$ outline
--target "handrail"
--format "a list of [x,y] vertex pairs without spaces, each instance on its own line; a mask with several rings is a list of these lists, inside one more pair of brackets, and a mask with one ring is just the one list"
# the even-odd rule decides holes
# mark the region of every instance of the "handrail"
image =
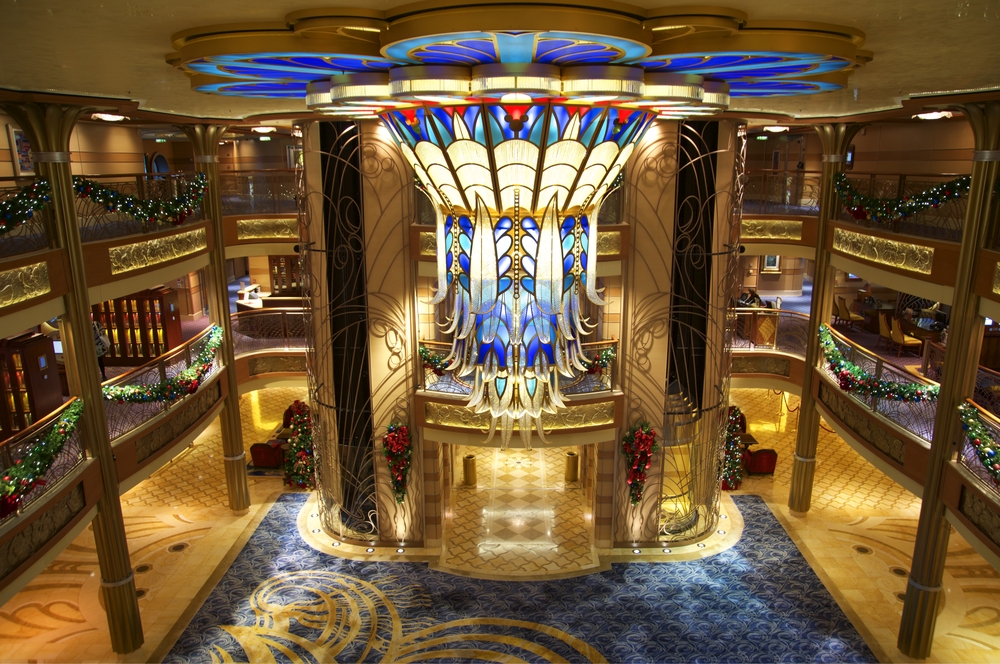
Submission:
[[[14,506],[6,505],[0,513],[0,524],[15,515],[54,487],[59,481],[84,461],[86,457],[80,443],[77,428],[65,442],[61,451],[43,477],[44,483],[39,483],[27,493],[21,496]],[[17,461],[22,458],[27,450],[47,434],[69,408],[79,400],[73,397],[61,406],[18,433],[0,443],[0,469],[5,471],[14,466]]]
[[[959,442],[958,462],[979,480],[980,487],[998,503],[1000,503],[1000,487],[982,464],[974,447],[963,432],[962,438]],[[965,403],[975,408],[978,412],[981,421],[985,427],[989,429],[995,440],[1000,441],[1000,418],[984,408],[971,399],[967,399]]]
[[793,311],[770,308],[739,307],[734,309],[736,323],[732,343],[732,350],[762,350],[783,352],[804,358],[808,341],[808,315]]
[[238,357],[242,355],[259,351],[305,349],[309,347],[306,326],[306,317],[310,310],[302,308],[263,308],[259,310],[238,312],[230,314],[230,319],[233,336],[234,356]]
[[[121,387],[129,385],[149,385],[159,383],[188,369],[208,342],[212,327],[201,332],[191,339],[142,365],[103,383],[103,387]],[[183,402],[186,398],[171,401],[149,401],[138,403],[122,402],[106,399],[102,400],[106,411],[109,437],[114,441],[141,426],[158,415]],[[210,370],[205,376],[205,380],[219,371],[219,363],[217,357]]]

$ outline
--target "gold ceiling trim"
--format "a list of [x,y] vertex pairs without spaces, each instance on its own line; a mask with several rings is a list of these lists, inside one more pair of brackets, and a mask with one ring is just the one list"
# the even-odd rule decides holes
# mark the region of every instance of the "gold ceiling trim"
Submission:
[[[614,400],[576,405],[568,405],[556,414],[543,412],[541,416],[542,426],[546,432],[559,431],[589,427],[601,427],[610,426],[615,423],[615,404]],[[470,429],[486,432],[490,427],[490,413],[475,413],[464,405],[456,405],[427,401],[425,405],[425,424],[432,426],[440,426],[464,429]],[[520,430],[515,423],[514,430]]]
[[745,240],[774,240],[801,241],[803,222],[798,220],[778,219],[743,219],[741,223],[741,238]]
[[46,261],[23,266],[0,272],[0,308],[11,306],[46,294],[51,292],[48,270],[48,263]]
[[839,228],[834,228],[833,249],[845,255],[861,259],[873,263],[922,274],[931,274],[933,264],[934,248],[859,233]]
[[298,218],[260,218],[258,219],[238,219],[236,223],[237,227],[237,240],[241,241],[250,240],[277,239],[298,239]]
[[196,253],[207,250],[207,235],[205,227],[187,232],[110,248],[108,249],[112,274],[116,275],[172,261]]
[[[597,238],[597,256],[616,256],[620,254],[622,249],[622,239],[620,231],[599,231]],[[436,233],[431,231],[420,231],[418,234],[419,250],[419,255],[423,257],[432,257],[436,256]]]

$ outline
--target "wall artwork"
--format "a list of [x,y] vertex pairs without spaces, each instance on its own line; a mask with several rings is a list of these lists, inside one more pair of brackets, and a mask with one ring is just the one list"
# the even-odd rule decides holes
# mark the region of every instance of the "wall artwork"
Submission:
[[780,257],[777,255],[765,255],[762,259],[761,273],[780,273]]
[[7,130],[14,172],[15,177],[29,176],[35,174],[30,142],[24,131],[8,123]]

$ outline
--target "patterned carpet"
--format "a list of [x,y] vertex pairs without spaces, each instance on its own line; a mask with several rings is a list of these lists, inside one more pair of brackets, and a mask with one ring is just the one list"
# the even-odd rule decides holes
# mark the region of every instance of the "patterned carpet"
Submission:
[[477,580],[429,570],[425,564],[350,561],[309,549],[298,533],[295,520],[306,498],[300,494],[284,494],[279,498],[164,660],[168,662],[283,661],[458,661],[518,658],[530,661],[625,661],[688,662],[829,661],[872,662],[877,660],[759,496],[735,496],[746,523],[743,539],[727,552],[693,562],[614,565],[610,571],[577,578],[539,582],[510,582]]

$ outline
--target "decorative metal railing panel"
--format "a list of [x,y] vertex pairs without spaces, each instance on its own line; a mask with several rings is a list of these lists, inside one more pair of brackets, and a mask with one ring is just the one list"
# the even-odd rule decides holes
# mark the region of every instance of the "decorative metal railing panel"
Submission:
[[[79,436],[78,426],[65,441],[62,448],[40,482],[29,491],[21,496],[16,510],[0,517],[0,523],[7,521],[52,490],[60,480],[70,474],[85,458]],[[11,468],[22,459],[60,423],[60,416],[77,400],[73,399],[61,407],[18,435],[0,443],[0,468],[5,470]]]
[[[188,342],[156,358],[148,363],[110,380],[104,385],[121,387],[154,385],[169,378],[173,378],[185,370],[194,366],[193,362],[205,349],[209,342],[210,328]],[[121,402],[105,399],[104,404],[108,425],[109,438],[114,441],[135,430],[167,410],[182,406],[192,396],[188,396],[172,401]],[[217,356],[209,371],[203,379],[207,380],[219,371],[219,360]]]
[[[914,402],[908,402],[862,396],[855,392],[846,392],[850,398],[921,439],[928,442],[932,440],[938,402],[929,400]],[[833,335],[834,343],[846,359],[870,374],[877,380],[907,383],[922,382],[912,375],[840,336],[834,330]],[[824,362],[823,370],[835,383],[839,382],[838,376]]]
[[732,338],[732,349],[737,350],[772,350],[804,357],[808,343],[808,327],[809,317],[802,313],[772,309],[737,308],[735,312],[735,333]]
[[[966,197],[947,201],[936,208],[930,207],[912,216],[884,225],[856,219],[844,205],[839,205],[838,219],[869,228],[880,228],[892,232],[957,242],[961,240],[967,204]],[[881,174],[877,175],[848,174],[849,183],[862,195],[879,198],[901,198],[921,193],[934,186],[958,178],[955,174],[914,176]]]
[[[34,212],[32,216],[26,223],[19,225],[0,235],[0,258],[9,257],[28,253],[48,248],[50,244],[47,229],[49,214],[48,207]],[[0,201],[6,200],[15,196],[21,192],[22,187],[5,186],[0,188]]]
[[763,170],[746,173],[742,208],[743,214],[764,214],[817,215],[820,195],[821,173],[812,171],[783,171]]
[[296,198],[297,191],[294,170],[278,170],[274,171],[251,171],[220,174],[220,188],[222,200],[222,210],[224,215],[256,214],[297,213],[298,209]]
[[231,314],[230,318],[232,329],[235,356],[260,351],[273,350],[308,349],[308,341],[306,337],[306,312],[300,309],[270,309],[264,310]]
[[[77,212],[82,242],[98,241],[173,228],[173,224],[135,218],[120,212],[112,212],[102,205],[88,199],[77,199]],[[195,173],[163,173],[138,175],[124,179],[107,179],[97,176],[93,177],[101,186],[115,190],[123,194],[146,199],[164,200],[177,197],[185,193],[187,186],[195,180]],[[202,208],[198,204],[193,213],[185,217],[184,223],[199,221],[203,218]]]
[[[1000,488],[980,460],[976,449],[964,434],[960,440],[960,451],[958,457],[959,464],[965,468],[976,477],[980,488],[996,502],[1000,505]],[[980,410],[980,421],[990,433],[994,440],[1000,440],[1000,424],[995,417],[991,417],[980,404],[974,403]]]

